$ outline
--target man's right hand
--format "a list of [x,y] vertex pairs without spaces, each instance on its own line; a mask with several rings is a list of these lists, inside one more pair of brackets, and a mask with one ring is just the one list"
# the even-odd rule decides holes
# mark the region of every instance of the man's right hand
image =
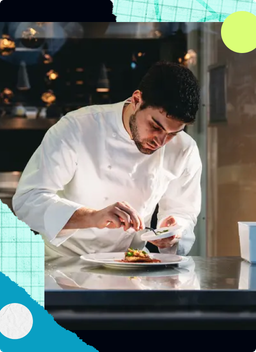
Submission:
[[91,227],[96,227],[101,229],[106,227],[109,228],[118,228],[123,227],[126,232],[129,228],[133,228],[137,231],[144,229],[145,225],[142,219],[134,208],[131,207],[129,203],[122,201],[124,202],[118,202],[105,208],[101,210],[97,210],[92,212],[90,221],[91,223]]
[[[135,232],[136,231],[146,228],[143,221],[135,209],[130,206],[127,202],[118,202],[105,208],[100,210],[97,210],[84,207],[77,209],[65,225],[62,230],[71,229],[99,228],[101,229],[106,228],[118,228],[123,227],[126,232],[130,228],[134,228]],[[65,230],[57,235],[60,237],[65,235]]]

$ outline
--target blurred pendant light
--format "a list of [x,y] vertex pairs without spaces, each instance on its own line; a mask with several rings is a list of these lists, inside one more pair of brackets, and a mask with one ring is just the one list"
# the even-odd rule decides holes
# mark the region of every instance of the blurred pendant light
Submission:
[[53,80],[57,79],[59,75],[58,74],[56,71],[52,70],[51,70],[45,75],[47,75],[49,80]]
[[26,64],[23,60],[22,62],[21,60],[20,65],[18,72],[18,76],[17,89],[22,90],[26,90],[30,89],[30,84],[28,75],[26,67]]
[[191,67],[191,66],[195,66],[197,63],[197,54],[193,49],[189,49],[185,56],[184,55],[184,60],[186,64],[186,66]]
[[14,52],[15,48],[15,43],[13,39],[7,34],[8,32],[8,28],[6,23],[3,28],[2,35],[0,39],[0,54],[3,56],[8,56]]
[[43,63],[45,64],[49,64],[53,62],[53,60],[50,54],[48,54],[43,51]]
[[37,22],[39,23],[33,22],[21,22],[19,26],[16,31],[16,36],[18,39],[19,37],[21,42],[24,47],[32,49],[36,49],[40,47],[44,44],[45,40],[45,31],[43,27],[44,22]]
[[33,27],[30,27],[28,28],[22,32],[22,35],[21,42],[25,47],[34,49],[38,48],[42,46],[44,42],[43,33],[41,29],[39,26],[40,29],[37,29]]
[[13,91],[8,88],[4,88],[4,89],[0,94],[0,101],[1,101],[5,104],[10,104],[10,101],[13,97],[14,96]]
[[48,106],[52,104],[56,99],[56,97],[53,92],[52,90],[47,90],[49,91],[44,92],[41,97],[41,100],[45,102]]
[[99,77],[97,83],[96,91],[99,92],[106,93],[104,92],[109,92],[110,88],[110,85],[107,73],[107,70],[105,64],[102,64],[101,67]]

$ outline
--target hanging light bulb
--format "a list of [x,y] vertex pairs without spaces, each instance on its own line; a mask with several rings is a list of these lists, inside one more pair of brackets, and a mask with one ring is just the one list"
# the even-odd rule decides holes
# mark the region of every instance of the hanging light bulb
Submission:
[[31,22],[33,23],[27,23],[26,27],[20,28],[17,31],[21,33],[16,35],[20,37],[21,42],[24,46],[28,48],[35,49],[40,47],[44,44],[45,40],[45,31],[41,24],[39,25],[36,23]]
[[4,104],[10,104],[10,99],[13,98],[13,91],[8,88],[6,88],[1,92],[0,97]]
[[15,43],[13,39],[6,33],[8,33],[8,29],[7,24],[5,24],[2,32],[3,33],[1,38],[0,39],[0,54],[3,56],[7,56],[13,53],[15,49]]
[[98,78],[96,91],[99,92],[109,92],[110,88],[110,85],[107,73],[107,71],[106,67],[103,63],[101,66],[99,78]]
[[41,97],[42,101],[43,101],[49,105],[53,103],[56,99],[56,97],[53,92],[52,90],[48,90],[47,92],[43,93]]
[[23,31],[22,34],[21,43],[26,47],[36,49],[34,48],[39,48],[44,42],[44,38],[40,37],[40,31],[37,30],[32,27],[27,28],[29,29]]
[[195,66],[197,63],[197,54],[193,49],[189,49],[184,57],[185,62],[187,66]]
[[47,75],[49,79],[50,80],[54,80],[58,78],[58,73],[56,71],[52,70],[51,69],[48,73],[47,71]]
[[44,60],[44,64],[48,64],[52,62],[53,60],[51,56],[51,55],[45,53],[43,54]]
[[30,84],[28,75],[26,67],[26,64],[23,60],[22,62],[21,60],[20,65],[18,72],[18,76],[17,89],[22,90],[26,90],[30,89]]
[[15,49],[15,42],[7,35],[2,35],[2,38],[0,38],[0,54],[3,56],[7,56],[13,53]]

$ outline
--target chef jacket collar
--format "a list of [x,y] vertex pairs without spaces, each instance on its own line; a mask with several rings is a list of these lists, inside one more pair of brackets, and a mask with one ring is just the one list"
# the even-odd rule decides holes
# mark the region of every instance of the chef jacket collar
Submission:
[[132,144],[134,144],[134,142],[130,137],[130,136],[126,130],[123,123],[122,116],[124,105],[131,102],[130,98],[126,99],[126,100],[119,103],[117,103],[116,116],[117,126],[121,136],[126,140]]

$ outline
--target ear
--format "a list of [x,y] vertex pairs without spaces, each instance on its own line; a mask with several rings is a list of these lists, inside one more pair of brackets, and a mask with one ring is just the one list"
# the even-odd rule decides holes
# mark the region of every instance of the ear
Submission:
[[131,104],[134,111],[140,110],[139,109],[142,103],[142,92],[139,90],[137,90],[133,92],[131,99]]

